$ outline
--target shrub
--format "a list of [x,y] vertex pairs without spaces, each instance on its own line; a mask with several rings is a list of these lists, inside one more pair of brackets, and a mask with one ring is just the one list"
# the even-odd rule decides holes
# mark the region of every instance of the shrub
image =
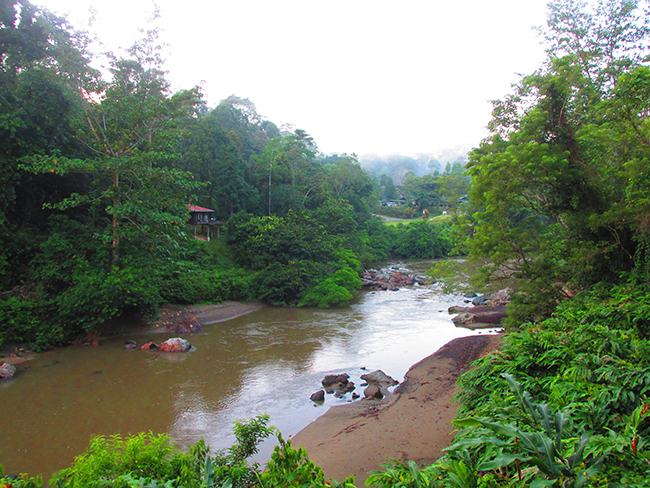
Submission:
[[25,343],[31,348],[38,352],[46,349],[54,344],[61,344],[78,332],[72,324],[67,324],[61,320],[57,303],[53,300],[36,299],[32,300],[24,300],[20,297],[13,296],[0,302],[0,347],[4,341],[9,344],[16,344]]
[[59,297],[58,301],[62,317],[69,322],[80,324],[83,329],[87,331],[126,313],[134,313],[145,316],[155,316],[160,300],[159,291],[149,269],[126,267],[122,269],[114,267],[108,271],[97,269],[76,272],[74,279],[74,284]]
[[108,487],[121,488],[143,486],[152,487],[213,488],[224,486],[235,488],[252,486],[259,470],[259,464],[247,465],[247,459],[257,452],[258,443],[269,436],[273,428],[267,427],[268,415],[261,415],[253,419],[235,423],[236,444],[226,451],[217,453],[213,457],[202,439],[190,449],[190,454],[177,450],[166,434],[142,433],[125,438],[118,436],[98,436],[92,439],[88,450],[76,458],[72,466],[54,475],[50,485],[64,488]]
[[337,271],[323,282],[308,290],[300,303],[300,306],[316,306],[320,308],[326,308],[347,305],[353,297],[353,292],[362,286],[361,281],[357,273],[348,268]]
[[273,453],[265,471],[259,474],[259,483],[261,488],[309,487],[318,488],[354,487],[352,477],[348,478],[340,484],[333,480],[325,481],[323,470],[310,461],[306,450],[302,446],[297,449],[293,448],[290,440],[285,440],[278,432],[277,437],[279,445],[275,447]]
[[390,252],[393,256],[404,258],[410,258],[433,259],[446,257],[451,251],[453,247],[451,239],[451,227],[447,224],[434,224],[430,222],[421,220],[408,224],[398,224],[390,227],[388,231],[390,241],[392,245]]
[[163,434],[141,433],[125,439],[116,435],[108,437],[100,436],[93,438],[87,451],[76,458],[72,466],[57,473],[49,483],[53,486],[61,486],[66,488],[99,486],[130,487],[129,478],[125,477],[155,480],[173,480],[175,486],[187,486],[192,480],[192,460],[190,456],[175,449],[168,436]]
[[182,264],[177,267],[177,271],[170,275],[164,276],[161,282],[161,296],[166,302],[178,304],[192,304],[204,302],[218,303],[224,300],[237,300],[244,301],[250,299],[250,277],[242,268],[222,270],[212,267],[202,268],[195,266],[183,266]]
[[376,208],[375,213],[384,216],[393,218],[410,219],[415,217],[417,212],[416,210],[410,207],[404,206],[381,206]]

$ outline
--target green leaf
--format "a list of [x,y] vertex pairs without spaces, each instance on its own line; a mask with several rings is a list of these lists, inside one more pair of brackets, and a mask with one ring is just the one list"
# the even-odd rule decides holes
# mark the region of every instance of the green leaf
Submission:
[[523,456],[520,454],[501,454],[493,460],[481,463],[477,468],[480,471],[488,471],[497,469],[509,465],[517,460],[521,462],[527,462],[532,458],[529,456]]

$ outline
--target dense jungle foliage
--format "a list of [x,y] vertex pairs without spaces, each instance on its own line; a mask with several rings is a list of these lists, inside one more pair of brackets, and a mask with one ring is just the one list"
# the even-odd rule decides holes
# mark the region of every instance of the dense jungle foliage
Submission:
[[[422,225],[405,232],[385,228],[372,213],[383,187],[363,170],[354,155],[322,155],[313,139],[303,130],[283,131],[257,113],[254,103],[232,95],[210,110],[197,87],[172,93],[163,68],[157,28],[144,32],[142,38],[123,53],[107,55],[108,72],[93,70],[87,39],[64,20],[23,0],[0,0],[0,8],[0,296],[0,345],[25,344],[38,351],[100,329],[109,331],[114,320],[156,316],[161,303],[185,304],[226,300],[263,300],[275,305],[333,307],[347,304],[360,286],[360,269],[386,259],[388,255],[428,257],[442,257],[450,247],[446,226]],[[222,238],[207,242],[194,239],[189,220],[188,202],[214,210],[214,221],[225,223]]]
[[[517,278],[521,286],[509,310],[510,328],[501,349],[483,358],[461,379],[459,433],[444,458],[429,467],[391,461],[369,477],[368,486],[519,487],[649,486],[650,292],[650,197],[650,8],[644,0],[559,0],[548,4],[548,25],[540,31],[548,47],[548,61],[536,72],[523,78],[504,100],[495,101],[490,136],[468,155],[467,175],[454,179],[444,195],[437,190],[445,174],[405,177],[399,189],[424,205],[464,205],[454,229],[417,222],[405,227],[384,227],[370,213],[376,202],[396,190],[391,179],[372,182],[352,155],[322,156],[305,131],[284,132],[257,114],[252,102],[232,96],[210,111],[202,104],[199,90],[171,94],[162,72],[153,30],[123,58],[113,57],[109,82],[89,68],[83,37],[59,20],[21,0],[19,10],[5,0],[0,11],[3,35],[0,141],[0,239],[5,253],[0,257],[0,337],[46,347],[125,314],[150,314],[164,301],[187,303],[232,298],[262,298],[274,304],[328,306],[346,303],[357,286],[359,268],[392,254],[435,257],[449,252],[449,244],[482,264],[480,279]],[[101,438],[53,483],[63,486],[326,486],[322,471],[282,438],[265,472],[243,461],[254,451],[257,440],[272,434],[263,417],[236,426],[238,443],[230,451],[212,456],[201,442],[188,454],[177,452],[165,437]],[[208,244],[188,238],[186,202],[190,196],[226,221],[226,240]],[[26,478],[12,483],[27,486],[38,481]]]
[[648,250],[650,139],[650,30],[650,8],[647,2],[606,0],[591,3],[565,0],[548,4],[548,26],[540,31],[548,45],[548,62],[534,74],[524,77],[505,100],[495,102],[490,137],[470,154],[467,168],[472,178],[470,208],[455,228],[468,236],[462,245],[472,258],[484,264],[480,279],[517,278],[521,286],[509,309],[510,330],[501,349],[478,361],[475,368],[460,379],[458,434],[444,459],[424,470],[432,486],[486,487],[509,486],[649,486],[650,458],[647,447],[650,424],[650,363],[648,306],[650,261]]

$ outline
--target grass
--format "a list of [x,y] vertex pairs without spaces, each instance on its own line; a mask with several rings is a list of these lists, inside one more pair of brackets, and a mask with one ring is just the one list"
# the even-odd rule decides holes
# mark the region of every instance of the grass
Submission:
[[[441,215],[428,219],[429,222],[436,224],[447,223],[451,223],[453,220],[453,215]],[[399,224],[410,224],[414,222],[421,221],[421,218],[415,218],[413,219],[404,219],[389,221],[384,221],[385,225],[393,226]]]

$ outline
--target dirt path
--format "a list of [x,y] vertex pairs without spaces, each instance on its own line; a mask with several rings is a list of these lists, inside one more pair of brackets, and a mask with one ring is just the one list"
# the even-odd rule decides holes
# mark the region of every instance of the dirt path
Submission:
[[367,477],[368,471],[377,469],[389,458],[400,461],[414,460],[420,465],[430,464],[442,456],[442,449],[450,445],[453,438],[452,422],[458,409],[451,399],[458,390],[456,384],[458,377],[468,369],[471,362],[499,346],[501,336],[481,335],[456,339],[447,344],[437,352],[416,364],[407,372],[404,382],[396,388],[393,395],[380,401],[362,400],[351,404],[334,407],[300,432],[293,439],[294,446],[305,446],[312,461],[323,468],[326,477],[340,481],[351,474],[355,475],[355,486],[362,486]]

